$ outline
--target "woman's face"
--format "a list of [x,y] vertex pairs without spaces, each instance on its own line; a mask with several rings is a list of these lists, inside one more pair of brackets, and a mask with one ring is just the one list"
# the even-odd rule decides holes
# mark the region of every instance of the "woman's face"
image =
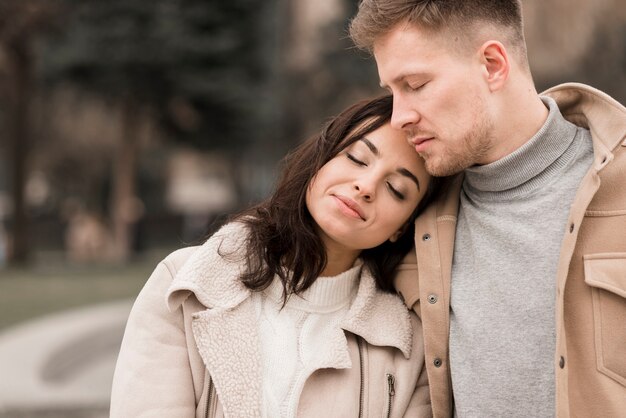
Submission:
[[393,129],[388,122],[346,148],[333,158],[320,169],[309,185],[306,196],[307,207],[318,227],[318,232],[327,249],[358,251],[378,246],[389,239],[394,241],[402,234],[402,229],[426,191],[430,177],[426,172],[423,161],[408,143],[403,131]]

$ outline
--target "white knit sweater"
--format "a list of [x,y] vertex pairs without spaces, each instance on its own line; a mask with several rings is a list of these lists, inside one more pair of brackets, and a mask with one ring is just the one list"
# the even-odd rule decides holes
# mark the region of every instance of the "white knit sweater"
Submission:
[[319,277],[313,285],[299,296],[292,295],[282,310],[282,286],[278,277],[265,291],[252,294],[259,322],[259,330],[261,346],[261,353],[264,417],[295,417],[301,392],[307,379],[320,365],[320,360],[331,347],[328,347],[329,335],[338,328],[356,294],[362,265],[358,265],[334,277]]

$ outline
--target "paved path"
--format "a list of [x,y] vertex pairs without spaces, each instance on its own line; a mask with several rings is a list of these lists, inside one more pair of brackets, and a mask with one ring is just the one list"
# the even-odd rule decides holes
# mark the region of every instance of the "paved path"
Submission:
[[130,299],[58,313],[17,325],[0,333],[0,418],[16,417],[44,418],[99,418],[108,416],[108,407],[113,371],[126,321],[132,304]]

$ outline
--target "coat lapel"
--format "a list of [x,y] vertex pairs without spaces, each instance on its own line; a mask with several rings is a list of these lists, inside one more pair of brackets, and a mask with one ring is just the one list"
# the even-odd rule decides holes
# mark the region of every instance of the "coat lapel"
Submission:
[[345,333],[340,327],[333,327],[315,331],[306,335],[302,335],[303,340],[300,348],[303,362],[309,365],[311,372],[320,369],[346,369],[352,367],[352,362]]
[[192,324],[193,334],[200,354],[215,385],[216,390],[223,407],[226,416],[235,417],[260,417],[262,395],[261,388],[261,380],[259,340],[258,329],[252,300],[249,298],[233,309],[216,308],[204,311],[195,315]]
[[233,417],[259,417],[261,409],[261,381],[259,335],[255,312],[249,291],[239,280],[242,268],[246,266],[243,250],[246,240],[246,231],[244,225],[237,223],[231,223],[220,229],[204,244],[197,249],[176,275],[166,295],[168,307],[172,311],[176,310],[190,295],[194,295],[207,309],[194,314],[192,318],[192,332],[200,355],[212,380],[226,416]]
[[[174,312],[192,294],[208,309],[193,314],[192,330],[199,353],[213,381],[226,416],[237,417],[258,417],[262,408],[262,381],[259,328],[253,301],[248,290],[239,279],[243,266],[242,249],[245,244],[245,226],[234,223],[225,226],[217,232],[191,256],[176,275],[167,293],[167,303],[170,310]],[[373,345],[397,347],[408,359],[411,353],[413,335],[409,312],[397,295],[383,292],[376,287],[375,280],[364,267],[355,299],[341,324],[327,336],[327,348],[313,354],[312,362],[315,368],[351,368],[352,364],[344,330],[360,336]]]
[[357,294],[345,318],[341,324],[341,328],[363,338],[370,344],[380,346],[391,346],[400,350],[406,358],[410,358],[413,336],[413,330],[411,323],[409,310],[399,297],[395,294],[384,292],[377,288],[375,281],[368,269],[364,267],[362,273]]

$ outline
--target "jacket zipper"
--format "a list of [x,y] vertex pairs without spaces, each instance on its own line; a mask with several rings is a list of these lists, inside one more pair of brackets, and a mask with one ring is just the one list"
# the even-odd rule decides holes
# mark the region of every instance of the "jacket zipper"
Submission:
[[360,387],[359,408],[359,412],[358,417],[361,418],[363,417],[364,390],[364,364],[362,352],[362,346],[360,337],[356,336],[357,343],[359,356],[360,374]]
[[205,415],[204,413],[205,418],[209,418],[209,411],[212,399],[213,391],[213,387],[212,380],[209,375],[208,378],[209,380],[208,385],[207,399],[205,407]]
[[392,399],[395,394],[395,379],[393,375],[389,373],[386,374],[388,386],[388,399],[387,418],[390,418],[391,416]]

